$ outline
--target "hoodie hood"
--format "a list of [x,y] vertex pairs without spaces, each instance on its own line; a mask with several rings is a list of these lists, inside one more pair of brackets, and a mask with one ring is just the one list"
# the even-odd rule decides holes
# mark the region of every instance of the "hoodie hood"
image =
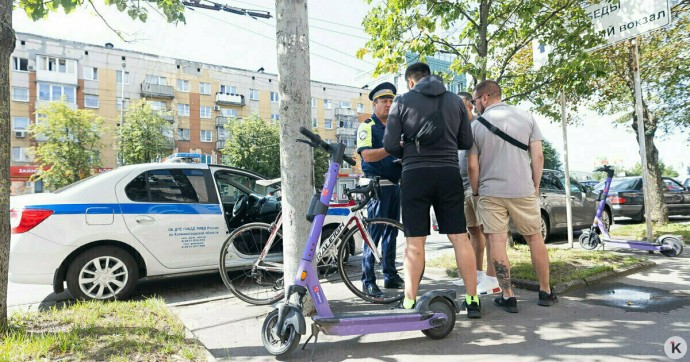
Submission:
[[415,86],[412,90],[427,96],[437,96],[444,93],[446,89],[441,78],[436,75],[431,75],[421,79]]

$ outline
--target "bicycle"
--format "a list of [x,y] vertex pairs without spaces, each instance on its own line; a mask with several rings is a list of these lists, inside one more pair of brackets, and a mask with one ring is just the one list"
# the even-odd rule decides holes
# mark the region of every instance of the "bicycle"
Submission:
[[[234,295],[245,302],[256,305],[264,305],[273,304],[284,296],[282,253],[282,211],[273,223],[250,223],[236,229],[228,237],[221,249],[219,267],[223,282]],[[361,285],[362,265],[362,257],[356,253],[356,243],[361,239],[373,252],[376,263],[375,271],[377,280],[382,281],[384,277],[381,266],[381,241],[378,247],[374,247],[369,232],[369,227],[395,227],[398,231],[396,250],[396,268],[401,276],[404,257],[405,241],[402,224],[392,219],[365,217],[362,210],[372,198],[377,198],[378,179],[372,179],[367,186],[345,190],[349,200],[353,200],[354,193],[365,196],[350,210],[349,219],[342,223],[329,235],[322,235],[317,249],[316,258],[320,277],[329,277],[336,268],[341,278],[347,287],[357,296],[366,301],[377,304],[395,303],[403,298],[402,290],[383,289],[385,296],[377,297],[366,294],[357,285]]]

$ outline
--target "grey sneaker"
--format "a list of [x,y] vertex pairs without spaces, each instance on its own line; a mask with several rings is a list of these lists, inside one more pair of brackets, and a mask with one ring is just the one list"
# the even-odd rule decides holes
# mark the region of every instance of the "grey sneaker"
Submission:
[[539,297],[538,302],[537,304],[541,306],[550,306],[558,302],[558,298],[552,290],[550,294],[543,291],[539,291]]

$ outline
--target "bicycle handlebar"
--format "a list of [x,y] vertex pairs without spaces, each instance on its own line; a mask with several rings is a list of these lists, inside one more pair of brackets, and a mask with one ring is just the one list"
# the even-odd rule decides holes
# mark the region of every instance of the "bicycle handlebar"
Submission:
[[379,199],[378,190],[379,182],[379,178],[377,177],[371,180],[367,186],[359,186],[354,189],[346,189],[345,192],[350,200],[352,200],[352,194],[362,194],[365,196],[364,199],[360,200],[355,207],[352,208],[352,211],[357,211],[361,209],[367,205],[372,198]]
[[[311,145],[315,147],[320,147],[326,151],[331,153],[332,148],[327,142],[323,141],[319,135],[315,134],[304,127],[300,127],[300,133],[306,137],[311,141]],[[347,155],[343,155],[343,160],[352,166],[356,165],[354,159]]]

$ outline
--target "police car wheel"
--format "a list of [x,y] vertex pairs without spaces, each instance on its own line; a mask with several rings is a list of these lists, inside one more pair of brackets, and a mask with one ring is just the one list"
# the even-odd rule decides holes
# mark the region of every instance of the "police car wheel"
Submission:
[[120,248],[111,246],[102,246],[87,250],[74,259],[68,269],[66,277],[68,289],[73,297],[80,300],[105,300],[126,299],[132,292],[139,276],[138,266],[133,257],[126,251]]

